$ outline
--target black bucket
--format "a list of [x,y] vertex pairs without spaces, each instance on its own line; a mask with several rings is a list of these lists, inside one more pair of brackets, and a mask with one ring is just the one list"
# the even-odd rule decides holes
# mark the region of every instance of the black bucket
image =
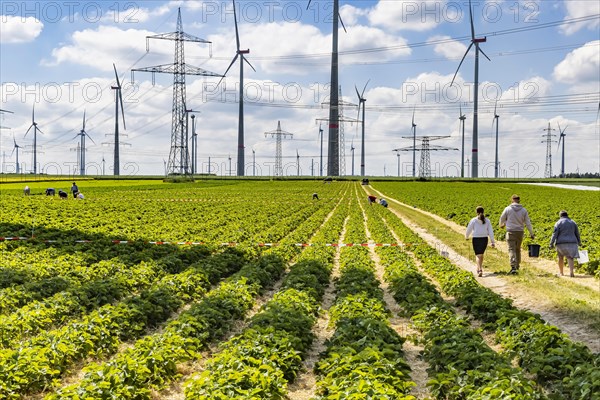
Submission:
[[541,246],[538,244],[529,244],[528,247],[528,253],[529,257],[539,257],[540,249]]

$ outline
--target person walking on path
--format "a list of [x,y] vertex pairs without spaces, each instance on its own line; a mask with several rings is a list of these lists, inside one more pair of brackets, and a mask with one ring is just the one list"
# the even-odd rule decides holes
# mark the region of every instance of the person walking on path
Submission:
[[76,198],[78,193],[79,193],[78,187],[74,181],[71,188],[72,195],[73,193],[73,198]]
[[558,254],[558,264],[560,275],[563,276],[564,259],[566,256],[570,271],[570,277],[574,277],[574,258],[577,258],[578,254],[578,246],[581,246],[580,232],[576,223],[568,217],[568,212],[562,209],[559,213],[559,219],[554,226],[554,228],[550,243],[550,248],[556,246],[556,250]]
[[465,235],[466,241],[472,233],[472,245],[477,261],[477,274],[480,278],[482,275],[483,261],[484,255],[488,242],[488,237],[491,242],[491,247],[495,247],[494,233],[489,219],[485,217],[483,206],[478,206],[476,209],[477,216],[469,221]]
[[514,193],[511,198],[511,204],[504,209],[500,218],[500,227],[506,227],[506,239],[508,247],[511,270],[508,272],[511,274],[516,274],[520,266],[521,256],[521,247],[524,235],[524,230],[527,226],[531,239],[535,238],[531,222],[527,211],[520,203],[520,197]]

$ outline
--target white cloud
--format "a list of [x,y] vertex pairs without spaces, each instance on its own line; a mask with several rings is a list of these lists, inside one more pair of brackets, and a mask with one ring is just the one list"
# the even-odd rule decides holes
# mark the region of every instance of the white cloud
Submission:
[[[438,43],[434,45],[434,53],[441,55],[450,60],[459,59],[463,56],[467,49],[467,47],[463,43],[456,41],[453,40],[442,43]],[[450,36],[438,35],[431,37],[428,41],[429,43],[433,42],[450,40]]]
[[[314,72],[315,68],[325,71],[329,69],[331,49],[331,34],[322,34],[316,26],[293,23],[273,23],[260,24],[239,24],[241,48],[250,48],[251,52],[247,58],[260,73],[271,73],[301,75],[306,75]],[[377,47],[396,46],[400,48],[392,52],[340,55],[341,62],[370,61],[379,61],[393,59],[410,54],[411,49],[404,47],[407,42],[403,38],[387,33],[380,29],[359,25],[349,26],[347,34],[341,29],[339,36],[339,52],[349,52],[373,47],[373,43],[377,43]],[[215,50],[215,71],[224,71],[235,54],[235,36],[231,29],[221,34],[208,36]],[[277,58],[258,60],[261,56],[277,54]],[[307,55],[303,58],[285,59],[291,55]],[[274,38],[278,40],[264,40],[264,38]],[[311,55],[321,55],[315,57]]]
[[[579,18],[587,16],[600,14],[600,2],[592,0],[591,1],[585,0],[565,0],[564,3],[567,13],[565,19]],[[567,35],[573,34],[584,28],[597,31],[600,26],[600,19],[596,18],[582,23],[570,24],[561,26],[561,32]]]
[[[63,45],[52,50],[52,60],[42,60],[43,65],[53,66],[65,63],[77,64],[95,68],[102,71],[111,71],[113,62],[120,64],[126,64],[126,67],[130,67],[143,56],[146,55],[146,36],[155,34],[149,31],[132,29],[123,30],[116,27],[106,26],[100,26],[96,29],[87,29],[72,33],[71,44]],[[155,61],[160,57],[165,64],[165,56],[172,63],[173,42],[167,41],[151,41],[151,51],[146,57],[146,61]]]
[[574,50],[568,54],[563,61],[556,65],[553,72],[553,76],[557,81],[570,84],[580,84],[600,81],[600,40],[586,43],[584,46]]
[[441,0],[424,0],[420,2],[409,0],[380,1],[368,12],[368,18],[371,24],[395,31],[405,30],[422,31],[433,29],[444,20],[443,7],[445,1]]
[[348,4],[345,4],[340,7],[339,13],[342,20],[346,26],[355,25],[357,24],[359,19],[364,16],[367,15],[367,11],[364,9],[358,8]]
[[30,17],[22,18],[24,17],[14,16],[0,15],[0,43],[25,43],[34,41],[40,34],[44,26],[44,24],[36,18]]

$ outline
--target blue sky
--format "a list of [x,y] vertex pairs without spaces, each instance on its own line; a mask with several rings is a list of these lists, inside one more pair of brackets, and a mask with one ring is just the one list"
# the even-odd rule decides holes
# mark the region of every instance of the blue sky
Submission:
[[[172,75],[157,75],[153,86],[150,74],[136,73],[132,83],[130,69],[173,62],[173,42],[152,40],[147,54],[145,36],[175,31],[178,7],[182,10],[184,32],[212,41],[212,58],[208,47],[187,42],[185,49],[187,63],[222,75],[236,52],[231,1],[55,2],[5,2],[1,3],[0,48],[1,108],[15,113],[1,115],[1,148],[4,172],[14,170],[13,137],[21,147],[20,160],[25,171],[32,170],[31,131],[25,138],[34,104],[36,121],[44,133],[38,136],[38,168],[49,173],[72,173],[76,160],[76,135],[81,128],[84,109],[87,117],[86,130],[95,143],[87,142],[88,173],[100,173],[103,156],[107,175],[112,171],[111,133],[114,125],[114,62],[123,82],[127,130],[121,140],[132,145],[121,147],[121,174],[162,174],[169,155],[171,125]],[[566,128],[566,172],[600,171],[600,134],[597,116],[600,89],[600,7],[595,0],[567,1],[473,1],[473,15],[477,37],[488,36],[482,48],[492,61],[480,58],[479,176],[493,176],[494,147],[493,112],[498,99],[500,170],[505,177],[544,176],[546,156],[545,131],[549,123],[557,136],[559,125]],[[431,143],[460,149],[459,106],[466,115],[465,159],[471,155],[473,50],[465,60],[451,88],[450,82],[469,42],[468,2],[383,0],[379,1],[341,1],[341,15],[348,32],[340,31],[340,79],[346,119],[357,118],[355,85],[362,89],[366,82],[366,174],[397,176],[397,158],[392,149],[411,146],[411,120],[414,109],[417,135],[451,136]],[[273,169],[276,142],[263,134],[281,123],[283,129],[295,135],[283,142],[284,174],[296,175],[296,150],[300,156],[301,174],[311,175],[311,164],[318,171],[319,156],[318,121],[327,117],[326,101],[331,47],[331,0],[313,1],[307,11],[305,1],[243,1],[236,2],[242,48],[250,48],[248,59],[256,69],[245,68],[245,128],[246,161],[249,166],[255,149],[259,173],[266,175]],[[229,174],[229,155],[235,164],[237,145],[237,89],[239,68],[236,64],[218,89],[218,79],[187,76],[187,101],[198,112],[199,169],[206,172],[209,156],[213,173]],[[458,175],[460,151],[431,152],[432,175]],[[355,147],[355,175],[359,172],[360,136],[357,123],[344,124],[346,174],[352,173],[351,144]],[[412,174],[412,153],[400,153],[401,175]],[[561,169],[557,143],[552,143],[552,167],[554,175]]]

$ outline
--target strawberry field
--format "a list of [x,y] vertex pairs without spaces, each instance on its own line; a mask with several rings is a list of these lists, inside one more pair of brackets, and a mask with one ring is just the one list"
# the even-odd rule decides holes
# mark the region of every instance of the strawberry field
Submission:
[[[389,196],[409,205],[431,212],[466,227],[470,219],[476,216],[475,208],[480,205],[484,207],[486,214],[497,230],[498,222],[503,209],[510,204],[512,194],[520,194],[521,204],[528,210],[536,238],[532,241],[527,234],[523,246],[535,242],[541,244],[541,255],[552,259],[556,253],[548,248],[554,225],[558,218],[558,211],[567,210],[571,219],[576,221],[580,229],[583,248],[588,250],[591,263],[587,267],[593,272],[597,270],[600,259],[600,192],[562,189],[514,183],[475,183],[453,182],[405,182],[401,184],[385,182],[372,185],[377,189]],[[498,239],[504,240],[501,234]]]
[[[152,181],[87,181],[79,184],[85,201],[41,195],[47,186],[68,190],[71,182],[31,183],[31,196],[23,196],[22,184],[1,184],[0,347],[0,399],[547,399],[599,399],[600,387],[600,357],[533,313],[514,306],[511,301],[482,286],[469,274],[442,256],[406,226],[390,209],[369,204],[359,183],[213,181],[173,184]],[[435,189],[420,199],[409,184],[396,187],[373,185],[420,207],[437,196]],[[582,217],[594,210],[574,205],[558,207],[572,210],[591,251],[596,220]],[[427,380],[416,379],[404,346],[409,340],[419,347],[427,369]],[[540,229],[544,226],[525,189],[518,191]],[[456,202],[455,218],[468,218],[472,207]],[[414,332],[409,337],[396,320],[402,317]],[[402,311],[393,313],[390,300]],[[432,206],[431,212],[445,213]]]

